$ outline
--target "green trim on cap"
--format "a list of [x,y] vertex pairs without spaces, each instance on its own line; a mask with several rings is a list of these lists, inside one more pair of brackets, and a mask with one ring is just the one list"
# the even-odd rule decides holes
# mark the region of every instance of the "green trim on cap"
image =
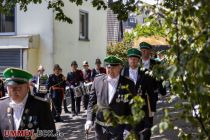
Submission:
[[112,65],[113,63],[113,65],[122,64],[123,63],[121,59],[115,56],[111,55],[107,57],[104,59],[105,64],[108,65],[108,64]]
[[141,57],[141,53],[138,49],[134,48],[130,48],[129,50],[128,48],[127,55],[128,57],[132,57],[132,56],[140,58]]
[[140,49],[152,49],[152,45],[148,44],[150,43],[145,42],[141,42],[139,45]]
[[18,83],[16,84],[21,83],[27,83],[31,78],[32,80],[33,75],[28,72],[21,69],[15,68],[8,68],[4,70],[3,75],[6,80],[5,79],[5,83],[9,84],[9,82],[13,81],[13,83]]

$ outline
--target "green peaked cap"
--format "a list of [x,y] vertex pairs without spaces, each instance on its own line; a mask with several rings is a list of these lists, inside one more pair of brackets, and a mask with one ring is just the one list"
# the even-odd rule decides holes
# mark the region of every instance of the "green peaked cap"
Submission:
[[140,49],[152,49],[152,45],[148,44],[150,43],[145,42],[141,42],[139,45]]
[[141,54],[141,53],[138,49],[134,48],[130,48],[129,50],[128,48],[127,55],[129,57],[131,57],[132,56],[140,58]]
[[115,56],[111,55],[109,56],[107,56],[104,60],[104,61],[106,65],[110,65],[110,66],[122,64],[122,60],[119,58]]
[[11,85],[20,84],[26,83],[31,79],[32,79],[33,76],[29,72],[22,70],[18,68],[8,68],[3,71],[3,75],[6,80],[5,81],[7,85]]

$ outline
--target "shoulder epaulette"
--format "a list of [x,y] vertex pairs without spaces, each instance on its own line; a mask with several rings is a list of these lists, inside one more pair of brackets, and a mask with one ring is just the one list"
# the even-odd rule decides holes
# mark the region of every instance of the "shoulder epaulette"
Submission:
[[37,96],[31,95],[36,99],[42,101],[47,102],[45,99]]
[[10,97],[8,96],[3,96],[5,97],[1,97],[0,100],[4,100]]

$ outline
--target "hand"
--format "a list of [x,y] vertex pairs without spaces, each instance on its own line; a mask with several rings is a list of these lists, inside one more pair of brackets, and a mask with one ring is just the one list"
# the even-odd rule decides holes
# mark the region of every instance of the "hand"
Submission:
[[85,132],[88,133],[91,129],[92,125],[92,121],[87,121],[85,124]]
[[126,139],[129,137],[130,133],[130,131],[126,130],[124,130],[123,134],[123,138]]

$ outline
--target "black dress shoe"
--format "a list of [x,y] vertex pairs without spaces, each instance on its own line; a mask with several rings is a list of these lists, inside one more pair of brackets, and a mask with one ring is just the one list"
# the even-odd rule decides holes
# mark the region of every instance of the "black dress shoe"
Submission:
[[58,122],[63,122],[63,121],[60,116],[58,117],[56,117],[55,121]]
[[76,116],[76,113],[74,112],[72,112],[72,116]]

